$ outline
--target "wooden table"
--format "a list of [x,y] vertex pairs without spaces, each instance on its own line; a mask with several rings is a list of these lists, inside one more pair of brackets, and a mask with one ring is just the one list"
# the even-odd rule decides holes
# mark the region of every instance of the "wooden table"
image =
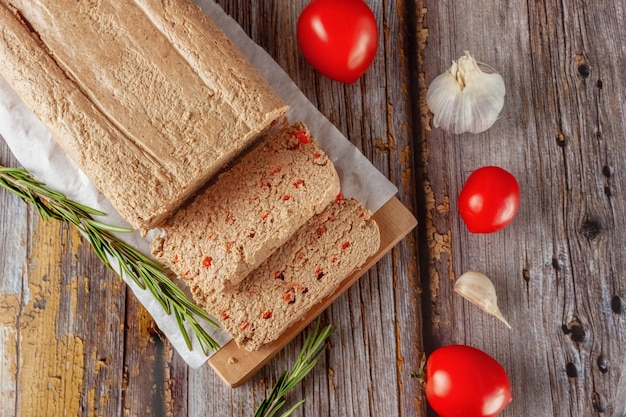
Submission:
[[[613,416],[626,350],[626,221],[624,165],[626,158],[626,46],[626,1],[477,2],[468,0],[368,1],[376,16],[381,34],[378,56],[369,71],[354,85],[337,84],[314,72],[298,51],[294,25],[306,1],[220,1],[224,8],[283,67],[312,102],[399,188],[398,198],[418,217],[419,227],[366,274],[323,314],[323,320],[337,327],[329,349],[311,375],[289,396],[291,404],[303,397],[308,400],[297,416],[432,416],[419,385],[409,374],[417,370],[423,353],[448,344],[463,343],[483,349],[501,362],[511,378],[514,399],[501,416]],[[299,335],[243,387],[229,389],[208,366],[191,370],[166,341],[145,311],[115,275],[105,269],[75,230],[55,222],[44,222],[23,202],[2,189],[0,201],[0,416],[250,416],[280,373],[291,365],[304,339]],[[502,73],[507,87],[506,106],[495,126],[483,134],[455,136],[433,128],[424,98],[428,83],[466,50]],[[458,215],[456,197],[470,172],[483,165],[498,165],[515,174],[521,186],[522,202],[517,219],[503,231],[487,235],[471,235]],[[500,307],[514,329],[510,330],[451,291],[455,279],[470,268],[490,275],[498,291]],[[0,140],[0,164],[11,167],[17,164],[4,142]]]

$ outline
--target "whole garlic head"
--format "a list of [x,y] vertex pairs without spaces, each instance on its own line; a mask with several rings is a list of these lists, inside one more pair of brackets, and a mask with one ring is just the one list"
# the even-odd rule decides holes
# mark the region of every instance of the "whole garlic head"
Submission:
[[434,116],[433,125],[455,134],[468,132],[475,133],[480,133],[485,131],[493,125],[503,107],[506,90],[502,77],[487,65],[476,61],[466,50],[465,55],[454,61],[449,69],[435,78],[429,86],[426,98],[427,104]]

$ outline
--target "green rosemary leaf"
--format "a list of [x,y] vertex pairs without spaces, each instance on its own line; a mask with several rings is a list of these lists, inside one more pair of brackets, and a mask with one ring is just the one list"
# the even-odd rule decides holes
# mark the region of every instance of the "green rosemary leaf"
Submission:
[[286,404],[286,400],[283,398],[279,399],[276,400],[276,401],[268,411],[267,417],[272,417]]
[[[32,180],[29,185],[28,188],[37,194],[44,196],[50,200],[65,201],[66,197],[62,194],[45,188],[41,182]],[[26,179],[22,180],[26,182]]]
[[84,221],[96,229],[101,230],[107,231],[113,233],[129,233],[133,230],[128,228],[118,226],[110,225],[91,219],[88,219]]
[[73,225],[84,234],[99,259],[109,268],[113,270],[109,257],[113,258],[117,261],[120,277],[126,276],[138,285],[141,289],[150,291],[168,314],[174,314],[179,328],[188,348],[192,349],[191,339],[188,330],[194,333],[205,355],[220,348],[217,343],[198,322],[197,317],[219,328],[219,324],[210,318],[207,313],[191,301],[182,290],[171,281],[159,265],[134,248],[115,237],[113,233],[133,232],[131,229],[110,225],[94,219],[90,216],[104,216],[105,213],[68,199],[61,193],[48,189],[43,182],[37,181],[27,169],[0,167],[0,186],[34,206],[43,220],[54,219]]
[[110,244],[111,251],[115,256],[125,260],[125,263],[133,264],[133,263],[138,261],[143,256],[137,251],[136,251],[128,245],[122,241],[115,239],[110,239],[109,246]]
[[295,410],[301,406],[305,403],[305,400],[301,400],[297,403],[291,408],[281,415],[281,417],[288,417],[292,415],[295,411]]
[[107,256],[105,244],[102,240],[100,236],[92,230],[85,230],[86,237],[92,248],[99,259],[110,269],[112,269]]
[[54,211],[55,211],[65,219],[65,221],[69,222],[74,225],[79,227],[79,228],[83,229],[81,223],[79,216],[76,212],[69,210],[65,207],[61,205],[57,205],[54,207]]
[[[55,212],[54,213],[51,209],[44,205],[36,205],[36,210],[37,208],[38,213],[43,220],[48,220],[53,219],[60,220],[60,216]],[[32,202],[36,202],[36,200],[31,200]]]
[[11,192],[24,200],[31,201],[33,200],[33,196],[20,188],[15,186],[5,178],[4,177],[0,177],[0,185]]
[[173,282],[169,278],[156,263],[148,259],[142,261],[142,267],[147,271],[148,271],[157,279],[170,289],[173,293],[180,294],[186,298],[184,292]]
[[279,397],[280,393],[280,387],[283,387],[286,379],[288,376],[288,372],[284,372],[278,379],[275,384],[272,390],[265,400],[262,402],[256,411],[254,417],[271,417],[276,414],[280,408],[282,408],[286,402],[286,399],[283,397]]
[[134,275],[141,280],[147,288],[155,297],[167,314],[171,314],[172,310],[170,304],[171,298],[166,297],[166,295],[162,292],[160,287],[157,282],[156,282],[145,275],[145,271],[141,269],[138,270],[138,275]]
[[[101,211],[79,203],[72,200],[65,200],[65,203],[76,211],[80,211],[86,214],[93,216],[104,216],[107,214]],[[125,228],[128,232],[132,232],[132,229]]]
[[[308,335],[298,356],[291,370],[287,371],[279,378],[269,394],[256,410],[254,417],[272,417],[286,402],[286,396],[315,366],[320,356],[324,351],[327,344],[327,340],[334,331],[334,327],[328,325],[320,330],[320,321],[318,318],[314,331]],[[283,416],[289,416],[300,406],[305,402],[301,401],[289,409]]]
[[217,327],[219,327],[219,324],[213,319],[209,316],[207,312],[203,310],[195,304],[190,304],[189,309],[192,314]]
[[[179,326],[182,327],[184,326],[183,321],[183,319],[178,309],[174,309],[173,312]],[[192,349],[192,345],[191,341],[187,332],[182,332],[183,337],[187,347],[190,351]]]
[[[210,337],[209,338],[206,332],[199,331],[202,330],[200,325],[195,318],[192,317],[187,320],[191,326],[194,333],[198,339],[200,345],[204,353],[208,355],[208,352],[218,350],[220,347],[218,343]],[[219,325],[211,320],[207,320],[211,323],[217,326]]]

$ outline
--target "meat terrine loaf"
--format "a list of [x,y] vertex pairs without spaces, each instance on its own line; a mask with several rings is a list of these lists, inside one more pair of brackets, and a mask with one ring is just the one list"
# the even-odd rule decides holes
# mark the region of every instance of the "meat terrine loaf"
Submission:
[[311,308],[328,296],[355,270],[364,264],[368,258],[378,250],[380,243],[379,228],[368,212],[354,199],[341,199],[332,203],[321,213],[315,216],[286,243],[236,287],[222,292],[207,292],[190,281],[192,294],[198,304],[219,319],[222,325],[233,337],[238,345],[248,350],[256,350],[274,341],[293,324],[302,319]]
[[63,148],[111,201],[121,215],[136,228],[147,229],[159,224],[220,169],[248,146],[286,110],[287,106],[261,75],[236,48],[214,22],[189,1],[123,0],[112,2],[61,0],[0,0],[0,72],[44,124]]
[[207,291],[219,291],[228,286],[236,284],[293,235],[297,229],[315,214],[320,212],[340,193],[339,178],[332,163],[319,147],[304,124],[300,123],[292,125],[284,123],[269,132],[260,145],[244,156],[190,203],[181,209],[161,227],[165,233],[153,241],[151,249],[156,258],[176,274]]

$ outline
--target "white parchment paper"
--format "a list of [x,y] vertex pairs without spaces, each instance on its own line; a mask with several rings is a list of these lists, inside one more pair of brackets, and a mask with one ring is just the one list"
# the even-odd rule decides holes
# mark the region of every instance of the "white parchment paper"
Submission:
[[[310,102],[282,69],[267,53],[248,37],[239,25],[211,0],[195,0],[204,12],[211,16],[253,63],[291,107],[287,115],[291,121],[304,121],[317,138],[320,145],[335,164],[340,177],[342,192],[346,197],[354,197],[374,212],[397,193],[397,188],[384,177]],[[108,201],[57,144],[45,128],[12,89],[5,79],[0,76],[0,134],[5,140],[19,162],[38,179],[45,182],[48,188],[61,192],[71,199],[107,213],[103,221],[112,225],[128,226]],[[167,315],[149,291],[142,290],[129,279],[123,278],[138,299],[150,313],[159,327],[182,357],[191,367],[198,368],[209,358],[202,353],[197,341],[192,336],[193,350],[188,349],[173,316]],[[145,254],[150,254],[149,245],[155,233],[149,233],[144,239],[137,232],[119,236]],[[207,324],[205,328],[222,346],[230,340],[230,335]]]

